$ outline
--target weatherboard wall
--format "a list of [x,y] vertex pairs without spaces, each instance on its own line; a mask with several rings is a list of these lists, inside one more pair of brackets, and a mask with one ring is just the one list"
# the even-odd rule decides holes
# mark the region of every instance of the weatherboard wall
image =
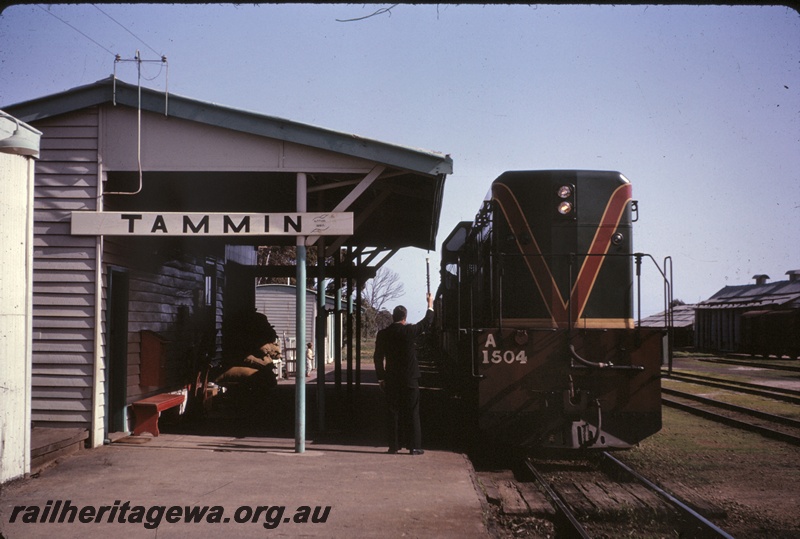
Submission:
[[[222,293],[226,253],[236,260],[253,263],[254,248],[245,246],[185,249],[175,242],[133,241],[127,238],[71,235],[70,226],[72,211],[98,211],[101,178],[107,169],[102,150],[107,129],[103,118],[109,107],[92,107],[80,111],[52,117],[35,123],[43,131],[41,157],[36,164],[34,199],[33,330],[31,417],[34,426],[85,428],[91,433],[91,444],[100,445],[106,434],[106,402],[108,382],[108,281],[110,268],[120,269],[128,273],[128,307],[126,403],[164,389],[176,389],[186,383],[199,358],[198,316],[212,317],[213,349],[203,355],[219,356],[221,343]],[[163,387],[141,384],[141,331],[152,331],[163,339],[168,360]],[[215,291],[212,306],[205,306],[206,275],[210,273]]]
[[[108,268],[124,268],[128,276],[128,320],[126,401],[129,405],[136,400],[164,390],[177,390],[189,382],[193,373],[207,354],[217,356],[220,349],[221,305],[219,284],[222,280],[222,254],[184,252],[179,249],[161,249],[152,242],[140,242],[135,251],[131,252],[130,241],[107,236],[104,241],[104,283],[108,286]],[[163,345],[165,362],[162,385],[148,385],[142,378],[142,331],[153,332]],[[214,332],[210,349],[201,350],[204,327],[200,327],[206,316],[212,316]],[[213,274],[216,291],[212,298],[213,305],[205,306],[205,275],[208,268]],[[107,330],[104,316],[104,336]],[[103,296],[108,297],[107,287]]]
[[95,237],[79,237],[70,235],[70,215],[73,210],[97,210],[98,189],[98,109],[92,108],[35,122],[36,127],[43,132],[40,157],[35,166],[34,212],[33,300],[32,379],[31,418],[34,426],[79,427],[92,431],[98,427],[92,404],[99,397],[95,367],[98,273],[97,249],[98,241]]

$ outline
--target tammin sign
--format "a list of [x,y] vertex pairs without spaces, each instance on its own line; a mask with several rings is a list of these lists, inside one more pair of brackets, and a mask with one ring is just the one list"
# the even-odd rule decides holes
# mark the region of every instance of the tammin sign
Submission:
[[307,213],[196,213],[164,212],[130,212],[72,212],[71,233],[75,235],[154,236],[191,236],[198,237],[221,236],[298,236],[353,235],[353,214],[349,212]]

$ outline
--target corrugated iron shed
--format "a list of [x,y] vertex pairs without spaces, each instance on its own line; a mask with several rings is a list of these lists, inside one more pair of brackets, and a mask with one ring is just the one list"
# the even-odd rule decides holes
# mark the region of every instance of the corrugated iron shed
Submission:
[[800,308],[800,280],[787,280],[772,283],[726,286],[706,300],[697,305],[697,309],[739,309],[750,310],[779,307],[788,308]]
[[788,280],[766,283],[767,275],[755,275],[756,284],[727,286],[696,306],[695,319],[695,338],[697,347],[702,350],[718,352],[737,352],[742,351],[749,346],[749,342],[759,335],[752,335],[743,327],[745,318],[756,311],[764,312],[777,311],[791,312],[800,309],[800,279],[796,270],[787,272]]
[[[695,316],[695,305],[678,305],[673,308],[673,328],[692,328]],[[665,313],[662,312],[642,319],[641,323],[641,327],[665,327]]]

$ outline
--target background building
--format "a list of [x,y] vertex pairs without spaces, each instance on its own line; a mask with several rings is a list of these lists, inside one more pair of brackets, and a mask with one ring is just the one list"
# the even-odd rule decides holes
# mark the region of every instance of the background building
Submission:
[[800,357],[800,270],[789,270],[787,280],[769,283],[767,275],[755,275],[755,284],[727,286],[696,306],[695,317],[696,347],[701,350],[715,352],[734,352],[758,355],[770,355]]

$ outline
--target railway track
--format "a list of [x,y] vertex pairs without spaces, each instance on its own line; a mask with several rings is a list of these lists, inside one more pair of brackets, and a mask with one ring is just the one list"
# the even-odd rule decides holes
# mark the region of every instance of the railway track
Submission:
[[[741,358],[697,358],[698,361],[707,363],[726,364],[781,371],[796,372],[800,372],[800,366],[794,365],[778,365],[771,363],[766,363],[763,361]],[[779,360],[783,362],[788,360]],[[789,361],[794,361],[790,359]]]
[[515,536],[526,535],[565,537],[660,537],[679,536],[705,538],[732,537],[700,513],[724,517],[724,512],[697,499],[693,504],[680,499],[645,478],[608,453],[598,455],[559,459],[532,457],[525,460],[515,476],[508,472],[478,472],[478,481],[486,494],[487,499],[495,508]]
[[769,398],[793,404],[800,404],[800,392],[796,390],[747,382],[724,379],[703,375],[681,372],[674,372],[669,375],[664,377],[665,380],[674,380],[742,393]]
[[662,401],[665,405],[691,413],[727,425],[757,433],[763,436],[800,446],[800,421],[782,416],[776,415],[686,392],[669,388],[662,388]]

